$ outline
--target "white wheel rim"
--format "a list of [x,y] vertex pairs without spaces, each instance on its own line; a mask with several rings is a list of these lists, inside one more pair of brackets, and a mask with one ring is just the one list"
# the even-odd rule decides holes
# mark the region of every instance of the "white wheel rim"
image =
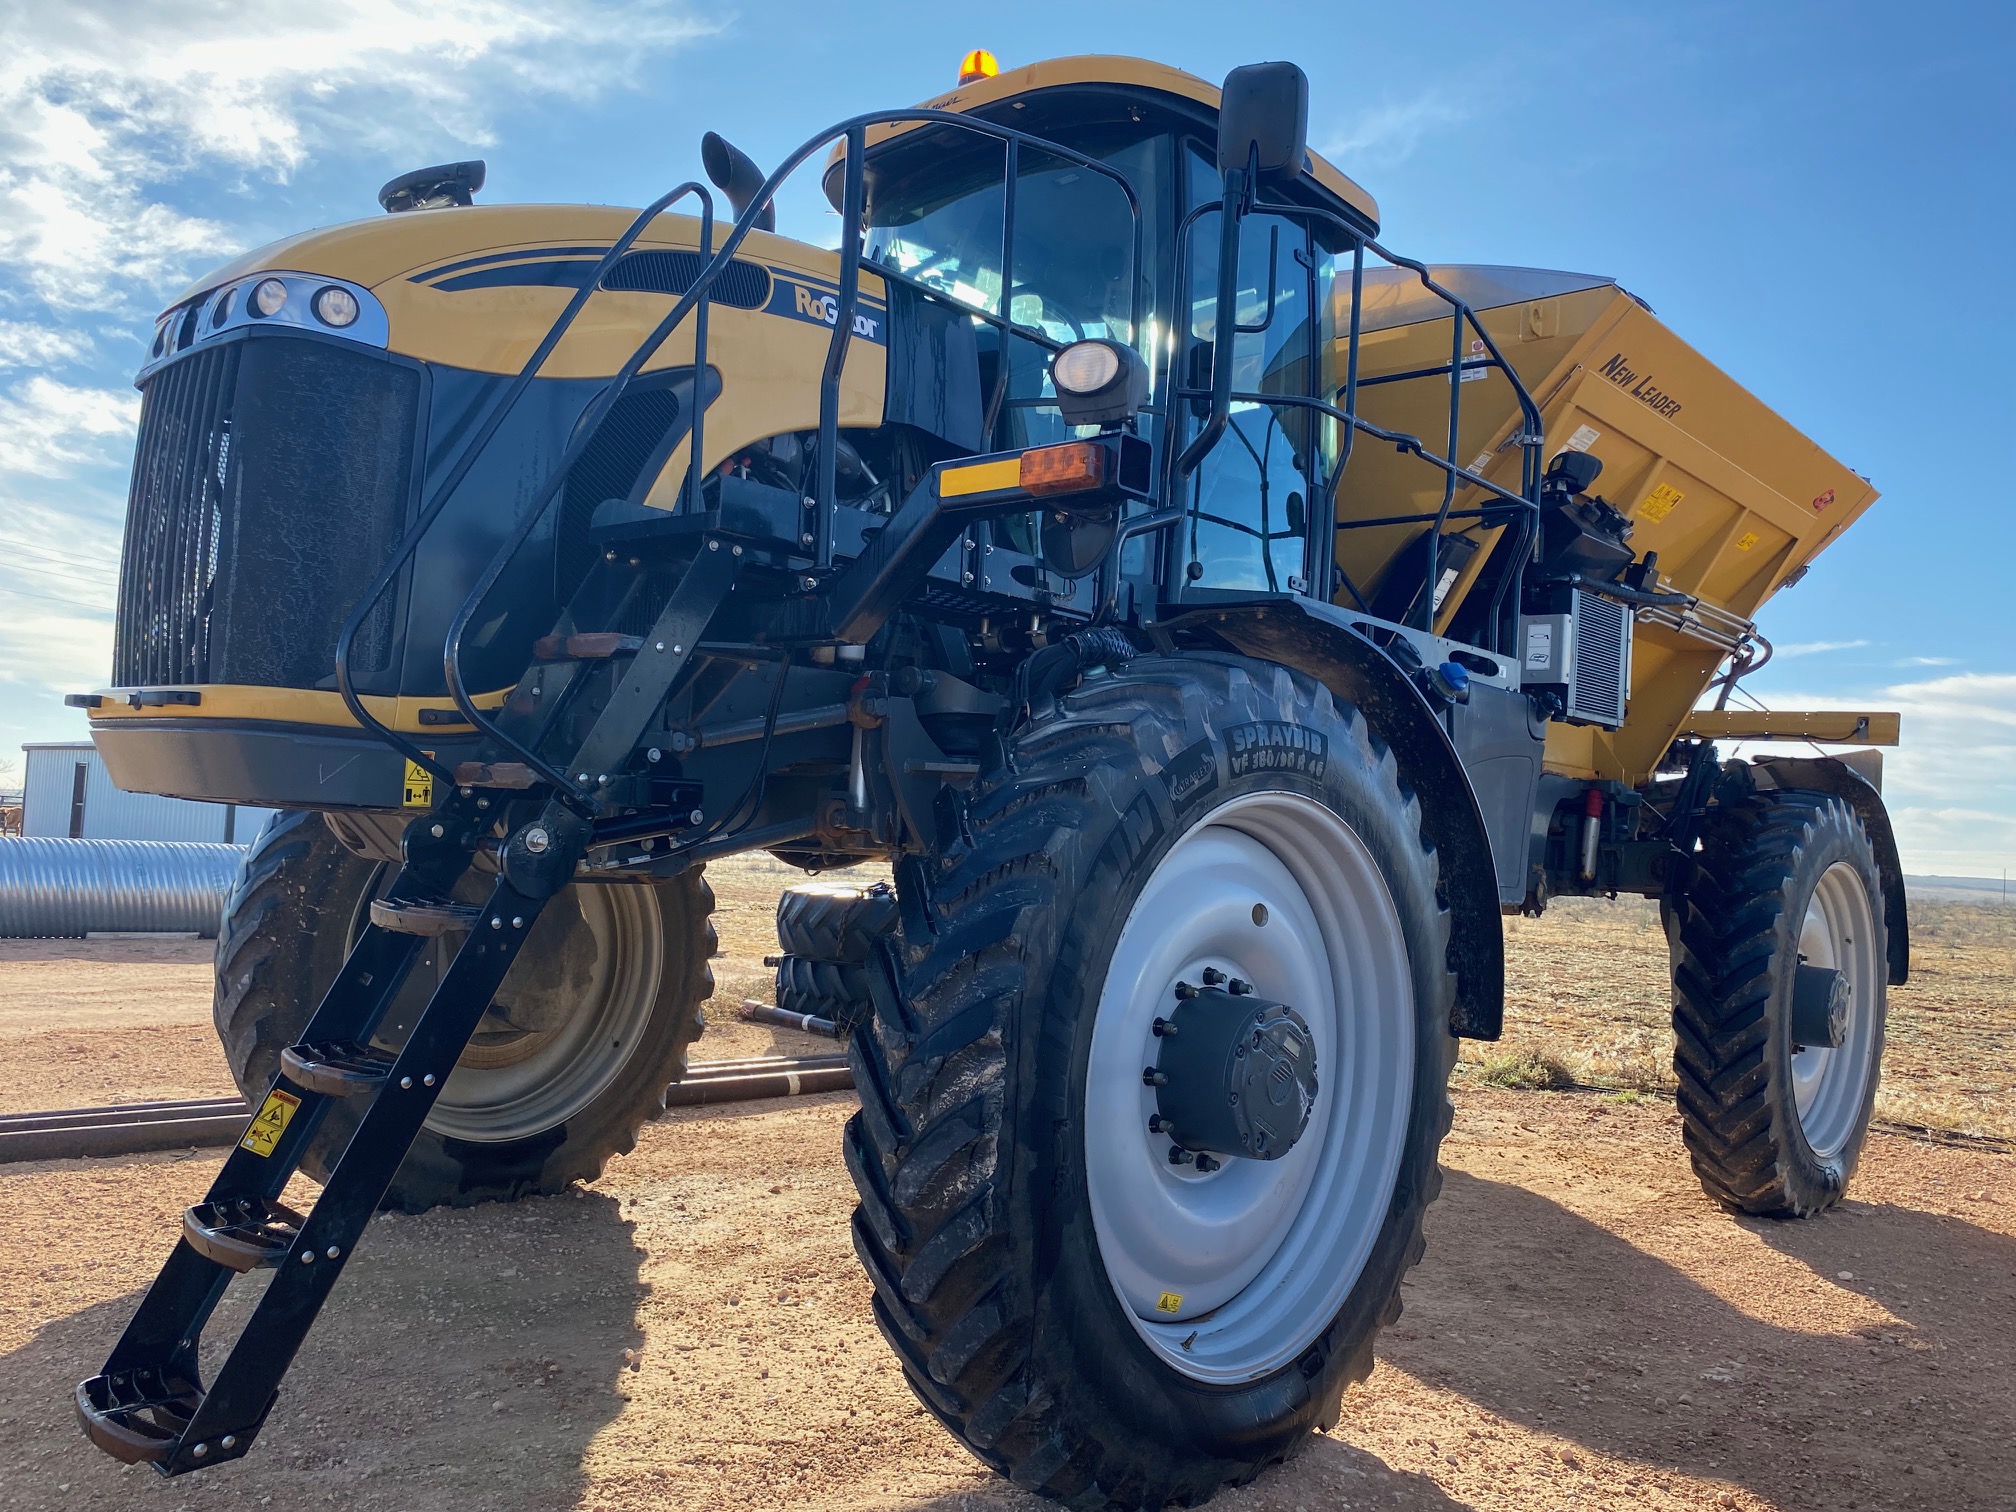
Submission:
[[[1171,848],[1141,891],[1116,945],[1097,1011],[1089,1057],[1085,1125],[1088,1196],[1102,1261],[1135,1331],[1171,1366],[1197,1380],[1230,1383],[1254,1379],[1297,1359],[1340,1310],[1357,1282],[1389,1211],[1411,1111],[1415,1057],[1413,988],[1399,915],[1378,864],[1358,835],[1329,809],[1300,795],[1264,792],[1229,801]],[[1168,1137],[1147,1132],[1156,1097],[1141,1075],[1156,1059],[1152,1020],[1171,1011],[1177,981],[1197,983],[1208,966],[1254,983],[1258,996],[1289,1004],[1308,1021],[1316,1048],[1318,1092],[1308,1126],[1292,1151],[1274,1162],[1232,1158],[1209,1174],[1170,1165]]]
[[1801,924],[1798,952],[1803,963],[1841,971],[1849,989],[1848,1019],[1841,1047],[1805,1046],[1789,1055],[1789,1071],[1801,1130],[1814,1155],[1824,1161],[1838,1155],[1858,1129],[1875,1058],[1877,969],[1873,910],[1860,874],[1846,862],[1837,862],[1821,874]]

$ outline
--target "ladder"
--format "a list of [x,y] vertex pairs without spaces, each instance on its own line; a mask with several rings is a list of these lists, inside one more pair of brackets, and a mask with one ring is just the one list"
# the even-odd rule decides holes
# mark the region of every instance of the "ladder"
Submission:
[[[78,1384],[74,1403],[86,1435],[109,1455],[174,1475],[245,1455],[276,1401],[279,1386],[453,1069],[547,902],[566,887],[595,838],[593,788],[625,769],[645,728],[695,654],[701,632],[733,588],[742,553],[712,534],[694,542],[694,554],[647,635],[573,631],[587,605],[600,617],[638,586],[634,571],[618,595],[592,573],[535,655],[561,666],[526,741],[566,726],[558,716],[567,696],[594,681],[572,675],[593,661],[612,663],[608,695],[559,769],[582,775],[584,791],[533,793],[526,767],[465,762],[434,808],[407,825],[401,868],[364,928],[203,1199],[185,1211],[181,1236],[100,1373]],[[363,1106],[353,1133],[307,1213],[279,1201],[329,1109],[340,1098]],[[231,1280],[256,1269],[273,1271],[267,1288],[206,1386],[198,1364],[203,1329]],[[430,938],[460,934],[447,969],[400,1044],[384,1044],[387,1014]],[[454,891],[493,843],[499,856],[495,880],[481,905],[455,902]]]

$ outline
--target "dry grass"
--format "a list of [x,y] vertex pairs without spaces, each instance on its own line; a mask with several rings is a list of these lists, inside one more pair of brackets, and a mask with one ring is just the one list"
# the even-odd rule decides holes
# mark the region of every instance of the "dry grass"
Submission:
[[[1669,1093],[1673,1086],[1666,949],[1655,904],[1644,900],[1559,900],[1542,919],[1508,918],[1506,1038],[1496,1045],[1463,1044],[1458,1075],[1473,1082],[1532,1090],[1587,1084],[1642,1095]],[[1876,1115],[1884,1120],[1979,1136],[2016,1137],[2016,908],[1912,897],[1913,968],[1911,982],[1890,991],[1887,1047]]]

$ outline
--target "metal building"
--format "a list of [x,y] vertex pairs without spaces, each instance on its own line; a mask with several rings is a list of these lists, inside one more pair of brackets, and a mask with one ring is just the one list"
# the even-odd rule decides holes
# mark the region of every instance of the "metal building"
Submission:
[[273,809],[192,801],[123,791],[114,786],[95,748],[89,742],[28,744],[22,747],[25,760],[22,835],[31,838],[78,838],[249,843]]

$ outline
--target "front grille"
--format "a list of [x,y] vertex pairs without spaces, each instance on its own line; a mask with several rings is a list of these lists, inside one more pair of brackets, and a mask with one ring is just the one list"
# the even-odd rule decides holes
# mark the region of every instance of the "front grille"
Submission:
[[[114,655],[114,680],[121,685],[228,683],[300,687],[329,686],[340,626],[403,531],[410,497],[419,378],[413,369],[331,343],[275,336],[205,348],[159,370],[146,384],[129,504]],[[389,592],[376,606],[357,636],[351,667],[360,685],[387,692],[396,678],[398,594]]]

